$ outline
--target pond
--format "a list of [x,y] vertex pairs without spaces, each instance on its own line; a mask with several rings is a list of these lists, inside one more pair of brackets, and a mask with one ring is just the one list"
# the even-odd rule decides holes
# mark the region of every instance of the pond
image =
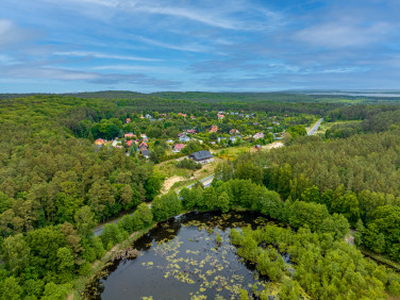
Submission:
[[160,224],[134,243],[133,247],[141,252],[137,258],[115,262],[109,269],[109,274],[98,283],[102,299],[207,299],[238,299],[242,288],[251,296],[256,285],[258,289],[262,288],[261,282],[266,278],[261,278],[253,266],[245,263],[236,254],[235,247],[230,243],[229,234],[231,228],[238,228],[250,225],[253,229],[271,222],[263,215],[253,212],[232,212],[225,214],[214,212],[201,213],[193,212],[169,220]]

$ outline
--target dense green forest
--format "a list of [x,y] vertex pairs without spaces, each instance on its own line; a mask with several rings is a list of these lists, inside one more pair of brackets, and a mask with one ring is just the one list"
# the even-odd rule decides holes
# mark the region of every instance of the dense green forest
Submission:
[[342,214],[347,218],[352,228],[357,229],[357,245],[382,254],[400,262],[399,210],[400,206],[400,149],[399,112],[398,107],[376,106],[344,107],[344,108],[331,112],[329,116],[346,120],[361,119],[360,123],[346,123],[335,125],[326,131],[325,135],[309,137],[300,137],[292,142],[290,146],[268,152],[242,156],[237,160],[220,167],[219,177],[224,180],[232,178],[249,179],[276,191],[287,201],[302,201],[322,204],[332,213]]
[[[313,298],[362,297],[381,298],[387,293],[400,296],[400,281],[397,274],[364,258],[356,248],[342,241],[355,228],[354,239],[359,250],[368,249],[400,262],[400,116],[396,102],[383,105],[355,104],[335,98],[300,95],[270,94],[157,93],[152,95],[103,92],[98,94],[60,95],[0,96],[0,249],[2,258],[0,268],[0,299],[64,299],[78,277],[89,273],[93,263],[114,245],[127,238],[130,233],[150,226],[154,223],[193,209],[226,211],[239,208],[256,210],[296,229],[297,233],[267,228],[262,232],[247,232],[248,241],[243,241],[237,233],[232,239],[239,247],[238,254],[255,263],[260,272],[282,283],[282,297],[296,298],[302,289]],[[218,122],[222,136],[234,128],[249,135],[269,127],[275,132],[285,130],[292,137],[285,140],[286,147],[265,152],[249,153],[218,166],[213,184],[208,188],[182,189],[179,196],[171,192],[159,197],[162,179],[154,170],[154,164],[164,159],[165,141],[183,130],[194,128],[212,141],[217,136],[207,132],[209,127]],[[111,147],[95,147],[94,140],[98,138],[111,139],[122,136],[128,132],[143,133],[156,140],[150,161]],[[284,278],[285,269],[279,269],[279,255],[272,250],[259,249],[250,239],[257,240],[272,230],[277,234],[265,242],[286,250],[297,265],[296,274],[290,282]],[[320,117],[335,124],[322,135],[307,137],[303,126]],[[111,219],[123,212],[134,210],[133,216],[126,214],[119,223],[106,225],[100,237],[95,237],[93,231],[97,224]],[[252,121],[244,121],[235,115],[218,120],[216,114],[220,110],[250,114]],[[340,267],[336,277],[326,271],[318,273],[318,268],[327,268],[331,256]],[[190,143],[186,151],[204,149],[197,143]],[[252,256],[241,250],[246,243],[251,244]],[[192,163],[184,160],[180,167],[197,169]],[[267,274],[270,263],[278,269],[277,274]],[[143,114],[151,114],[155,120],[144,119]],[[357,282],[357,287],[347,288],[351,281]],[[193,119],[182,117],[179,113],[192,115]],[[279,124],[271,128],[271,117]],[[152,201],[151,209],[144,202]],[[347,272],[344,263],[352,267]],[[312,261],[316,265],[307,268]],[[161,114],[170,114],[167,119]]]

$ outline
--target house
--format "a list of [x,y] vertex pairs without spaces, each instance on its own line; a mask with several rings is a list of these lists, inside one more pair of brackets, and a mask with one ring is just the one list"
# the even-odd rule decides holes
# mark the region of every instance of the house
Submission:
[[229,132],[229,134],[234,135],[240,134],[240,132],[236,129],[231,129]]
[[217,115],[219,120],[223,119],[225,116],[224,114],[219,114]]
[[243,113],[239,113],[238,116],[240,117],[244,117],[244,114]]
[[256,140],[259,139],[264,138],[264,134],[261,132],[259,132],[257,133],[252,137]]
[[254,122],[253,125],[254,126],[258,126],[260,124],[258,122]]
[[142,150],[147,150],[148,148],[148,144],[143,141],[139,146],[139,149]]
[[195,116],[191,116],[189,117],[193,120],[197,118]]
[[136,138],[136,136],[132,133],[126,133],[125,136],[125,138]]
[[189,142],[190,140],[190,138],[188,136],[184,135],[183,135],[179,137],[179,140],[182,142]]
[[182,116],[182,117],[186,118],[187,114],[179,113],[178,112],[178,116]]
[[279,122],[273,121],[272,124],[279,126],[281,124]]
[[153,117],[149,114],[147,114],[146,113],[145,118],[150,119]]
[[217,132],[218,130],[218,126],[216,125],[212,125],[209,132]]
[[119,145],[121,145],[121,141],[116,139],[114,141],[113,139],[112,145],[113,147],[118,148],[119,148]]
[[195,152],[188,156],[196,162],[202,164],[204,164],[215,161],[214,160],[213,155],[207,150],[203,150],[201,151]]
[[139,135],[143,138],[147,138],[146,139],[148,138],[146,134],[141,134]]
[[271,127],[267,127],[268,130],[273,130],[273,127],[269,126]]
[[157,120],[154,118],[150,118],[150,120],[149,118],[150,122],[155,122]]
[[174,146],[174,150],[172,151],[176,152],[180,152],[185,146],[184,144],[175,144]]
[[198,132],[194,129],[189,129],[191,130],[187,130],[187,133],[191,134],[195,134]]
[[256,144],[255,149],[258,150],[262,149],[261,145],[257,145]]
[[166,142],[166,143],[171,144],[174,142],[172,139],[168,139]]
[[129,140],[126,142],[128,147],[131,147],[134,141],[133,140]]
[[142,151],[141,149],[141,154],[142,154],[144,158],[148,159],[150,156],[150,151],[145,149],[143,149]]
[[126,123],[130,123],[131,121],[131,119],[130,118],[126,118]]
[[102,145],[106,143],[106,140],[100,138],[95,140],[95,145]]
[[232,136],[228,139],[233,143],[234,143],[238,140],[242,138],[241,135],[235,135],[237,136]]

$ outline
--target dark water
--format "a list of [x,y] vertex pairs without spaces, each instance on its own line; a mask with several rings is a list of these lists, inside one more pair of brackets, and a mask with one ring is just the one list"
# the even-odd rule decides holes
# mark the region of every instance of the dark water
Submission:
[[[237,228],[250,225],[254,228],[271,222],[259,214],[250,212],[240,213],[234,212],[229,214],[209,213],[192,213],[180,216],[160,224],[134,243],[134,247],[142,252],[140,256],[131,260],[125,260],[115,263],[110,269],[110,273],[106,279],[101,280],[102,290],[101,299],[141,299],[148,296],[154,299],[189,299],[195,296],[211,299],[221,296],[225,299],[239,299],[240,289],[248,290],[249,295],[253,295],[253,285],[261,282],[259,276],[252,266],[242,262],[235,252],[235,247],[229,242],[229,232],[231,228]],[[222,241],[218,246],[217,239],[217,233]]]

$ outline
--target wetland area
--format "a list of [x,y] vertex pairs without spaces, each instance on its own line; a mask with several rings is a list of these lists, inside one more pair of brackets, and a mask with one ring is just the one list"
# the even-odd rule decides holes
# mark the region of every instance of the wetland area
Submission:
[[267,278],[262,278],[252,265],[246,263],[237,255],[235,246],[231,244],[229,235],[230,229],[250,226],[254,229],[272,222],[260,214],[253,212],[233,212],[225,214],[217,213],[200,213],[194,212],[179,216],[158,224],[158,226],[136,241],[132,246],[141,252],[137,258],[121,260],[113,263],[108,269],[108,276],[97,282],[99,295],[97,299],[206,299],[216,299],[234,299],[239,297],[240,293],[246,291],[249,295],[253,295],[253,289],[263,289],[262,283]]

